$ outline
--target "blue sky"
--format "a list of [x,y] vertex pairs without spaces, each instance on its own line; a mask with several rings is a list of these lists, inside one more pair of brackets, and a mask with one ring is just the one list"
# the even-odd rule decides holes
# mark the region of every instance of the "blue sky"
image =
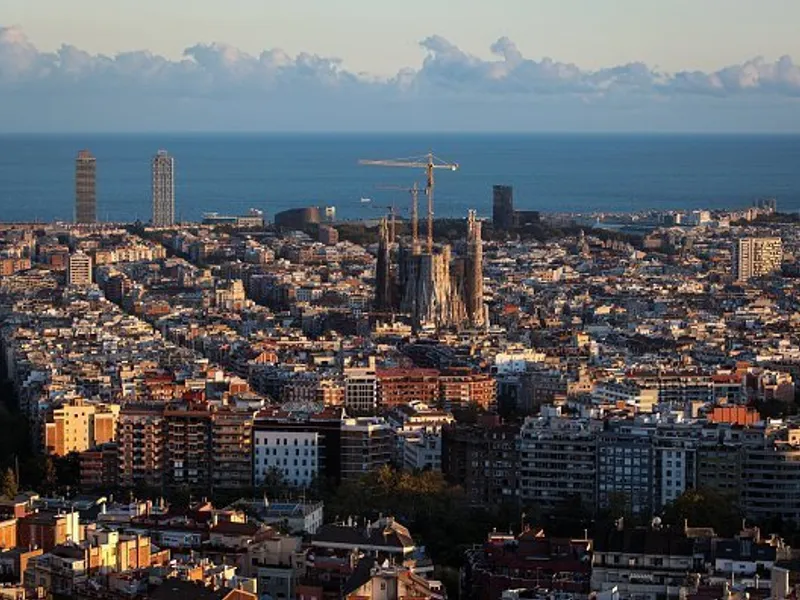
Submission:
[[800,3],[796,0],[478,0],[224,0],[4,0],[0,23],[0,92],[13,110],[0,113],[0,131],[151,128],[206,129],[407,129],[426,121],[440,121],[444,129],[547,130],[551,129],[800,131],[800,69],[791,57],[800,61]]

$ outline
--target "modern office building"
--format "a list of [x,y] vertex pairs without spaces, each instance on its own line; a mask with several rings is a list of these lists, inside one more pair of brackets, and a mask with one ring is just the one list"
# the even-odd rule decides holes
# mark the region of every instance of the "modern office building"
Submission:
[[76,161],[76,192],[75,221],[79,224],[90,224],[96,222],[96,158],[87,150],[82,150],[78,155]]
[[776,237],[766,237],[762,238],[742,238],[734,241],[732,251],[732,264],[735,280],[742,282],[754,277],[766,276],[780,271],[783,255],[781,239]]
[[160,150],[152,160],[152,223],[154,227],[169,227],[175,224],[175,200],[174,177],[174,160],[165,150]]
[[68,263],[68,272],[67,276],[69,285],[80,286],[87,286],[92,284],[92,258],[79,250],[70,256]]
[[507,185],[495,185],[493,188],[493,223],[495,230],[504,230],[509,231],[513,229],[514,221],[513,188]]

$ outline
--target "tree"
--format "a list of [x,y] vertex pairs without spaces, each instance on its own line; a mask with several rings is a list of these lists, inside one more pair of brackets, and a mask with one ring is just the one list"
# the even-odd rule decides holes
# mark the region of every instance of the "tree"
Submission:
[[3,476],[0,489],[0,495],[4,496],[10,499],[14,498],[18,492],[18,484],[16,476],[14,472],[11,468],[7,468]]
[[57,485],[57,474],[54,462],[51,456],[46,456],[43,467],[43,486],[45,491],[49,492],[53,492]]
[[718,535],[732,536],[738,531],[741,524],[740,515],[738,508],[733,500],[723,496],[714,490],[706,488],[688,489],[674,501],[664,507],[664,522],[675,527],[683,527],[687,521],[690,526],[705,527],[711,527]]

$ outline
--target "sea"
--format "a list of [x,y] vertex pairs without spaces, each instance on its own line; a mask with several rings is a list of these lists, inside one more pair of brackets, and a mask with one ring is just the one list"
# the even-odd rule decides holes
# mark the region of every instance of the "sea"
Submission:
[[516,209],[580,213],[744,208],[760,197],[776,197],[781,211],[800,211],[800,136],[789,135],[421,134],[141,134],[0,135],[0,222],[72,220],[74,205],[74,158],[80,149],[89,149],[97,159],[98,218],[105,221],[147,221],[150,217],[150,160],[159,149],[167,150],[175,159],[176,215],[183,221],[201,220],[203,213],[243,214],[252,208],[264,211],[268,218],[284,209],[307,206],[334,206],[339,220],[376,219],[394,205],[400,216],[406,215],[410,196],[403,190],[416,182],[424,186],[423,169],[361,166],[358,159],[404,159],[432,152],[446,162],[459,163],[458,171],[436,171],[435,210],[436,217],[460,217],[475,208],[480,216],[491,217],[493,184],[513,185]]

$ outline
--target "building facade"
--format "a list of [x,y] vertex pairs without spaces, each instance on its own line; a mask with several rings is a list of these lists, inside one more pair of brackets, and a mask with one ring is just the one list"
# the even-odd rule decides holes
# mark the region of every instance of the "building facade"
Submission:
[[743,238],[734,241],[732,251],[733,274],[736,280],[742,282],[754,277],[766,276],[780,271],[783,256],[782,239],[775,237]]
[[117,436],[119,460],[119,484],[124,487],[132,487],[138,484],[159,486],[163,483],[164,471],[166,463],[165,420],[162,411],[125,409],[120,413]]
[[511,231],[514,226],[514,215],[513,192],[512,186],[504,185],[495,185],[493,188],[493,223],[495,230]]
[[91,224],[96,222],[96,158],[87,150],[82,150],[78,155],[76,161],[76,176],[75,174],[76,188],[75,221],[79,224]]
[[313,431],[280,431],[258,430],[254,432],[254,479],[257,487],[270,483],[273,476],[294,487],[307,488],[320,476],[320,450],[324,441],[321,433]]
[[551,420],[528,418],[523,425],[520,434],[520,457],[519,494],[522,502],[552,508],[576,496],[589,511],[594,509],[596,498],[596,455],[597,445],[596,432],[591,431],[587,423],[563,419]]
[[375,414],[378,407],[378,380],[375,367],[354,368],[345,370],[345,382],[344,401],[346,410],[354,414],[366,415]]
[[391,463],[393,447],[393,433],[391,428],[384,419],[377,417],[360,417],[358,418],[346,419],[342,422],[341,435],[341,458],[342,480],[356,480],[366,474],[383,466]]
[[68,263],[68,269],[67,276],[69,285],[78,286],[86,286],[91,285],[93,280],[92,271],[92,258],[81,251],[78,251],[70,255]]
[[152,223],[154,227],[169,227],[175,224],[175,199],[174,176],[174,160],[165,150],[160,150],[152,160]]

